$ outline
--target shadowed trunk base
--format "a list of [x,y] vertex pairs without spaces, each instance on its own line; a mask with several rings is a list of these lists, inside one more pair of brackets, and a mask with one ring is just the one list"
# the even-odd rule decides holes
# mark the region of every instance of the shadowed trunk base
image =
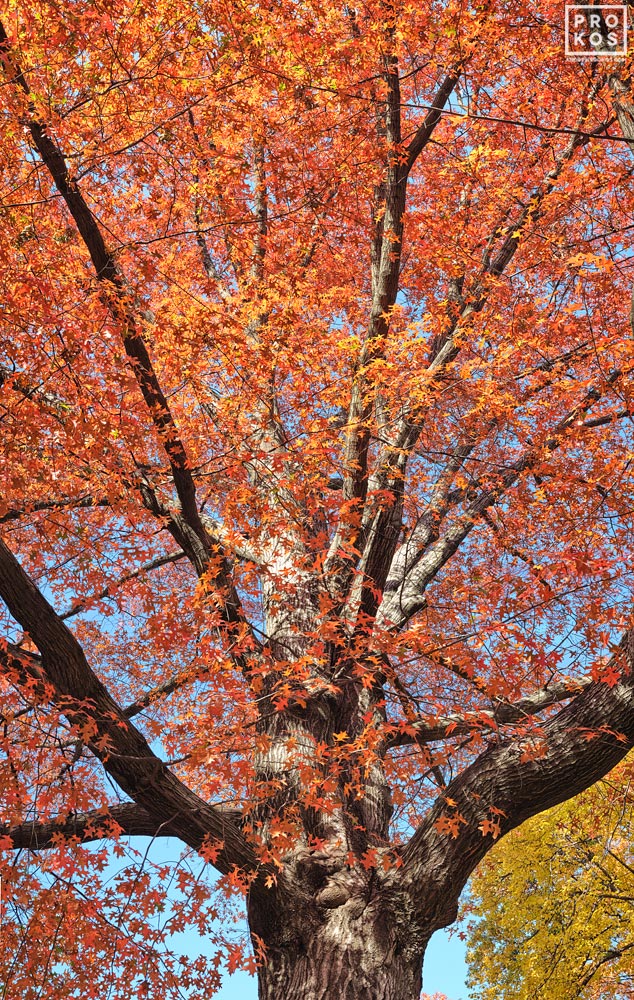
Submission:
[[309,906],[292,914],[286,909],[284,922],[277,922],[277,933],[264,940],[267,958],[259,970],[259,1000],[419,1000],[422,981],[423,942],[415,942],[410,929],[409,937],[402,924],[395,922],[388,908],[381,907],[378,899],[368,903],[363,899],[353,897],[337,907],[320,908],[320,912]]

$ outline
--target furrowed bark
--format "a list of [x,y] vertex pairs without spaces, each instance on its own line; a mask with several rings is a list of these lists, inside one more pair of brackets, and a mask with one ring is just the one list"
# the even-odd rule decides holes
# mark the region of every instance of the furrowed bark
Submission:
[[[496,742],[446,788],[408,844],[399,853],[402,865],[394,865],[387,849],[385,871],[380,863],[370,872],[348,864],[344,853],[334,850],[294,852],[271,894],[249,904],[250,925],[257,946],[267,949],[260,975],[260,997],[271,1000],[284,996],[296,1000],[330,1000],[335,997],[359,1000],[418,1000],[424,951],[433,932],[455,920],[459,896],[468,876],[493,843],[492,831],[504,834],[534,814],[576,794],[611,770],[634,744],[634,682],[632,678],[633,640],[628,632],[615,659],[623,669],[622,680],[613,687],[593,681],[569,705],[546,722],[535,735]],[[453,817],[458,825],[456,835],[443,831],[442,820]]]

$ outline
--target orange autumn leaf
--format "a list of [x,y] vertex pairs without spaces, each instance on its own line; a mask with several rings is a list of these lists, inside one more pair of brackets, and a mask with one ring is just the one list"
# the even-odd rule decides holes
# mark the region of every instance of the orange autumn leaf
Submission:
[[453,838],[457,838],[460,830],[460,825],[467,822],[459,812],[456,812],[451,815],[442,815],[435,820],[433,825],[439,833],[449,835]]
[[500,821],[497,819],[490,819],[486,818],[479,825],[479,829],[480,829],[483,837],[491,835],[494,840],[500,836],[501,830]]

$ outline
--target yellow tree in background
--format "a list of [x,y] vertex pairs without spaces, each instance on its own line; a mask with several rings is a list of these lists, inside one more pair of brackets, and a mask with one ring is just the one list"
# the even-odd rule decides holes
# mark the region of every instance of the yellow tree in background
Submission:
[[634,851],[631,844],[634,825],[634,761],[630,759],[582,795],[534,818],[499,843],[481,864],[472,879],[469,908],[471,913],[468,954],[473,995],[484,1000],[603,1000],[634,997],[634,926],[631,919],[634,900]]

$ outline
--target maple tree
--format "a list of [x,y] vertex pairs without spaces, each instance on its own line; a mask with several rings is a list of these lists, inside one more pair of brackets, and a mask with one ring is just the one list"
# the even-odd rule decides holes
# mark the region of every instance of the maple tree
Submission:
[[[474,2],[329,4],[184,2],[7,0],[0,32],[3,84],[0,372],[3,476],[0,594],[7,608],[2,651],[2,978],[5,997],[209,995],[218,983],[218,961],[257,966],[260,997],[418,998],[425,946],[436,929],[452,924],[469,873],[502,834],[599,780],[634,746],[631,408],[633,349],[629,260],[634,116],[627,59],[565,60],[560,4]],[[181,840],[181,861],[128,857],[136,835]],[[168,943],[189,921],[214,944],[214,955],[177,958]],[[254,957],[242,957],[231,901],[245,896]],[[126,862],[116,877],[109,870],[107,845]]]
[[631,844],[632,824],[632,758],[605,779],[574,799],[533,819],[499,843],[480,865],[470,883],[468,908],[473,918],[469,930],[469,979],[473,995],[486,1000],[503,996],[509,1000],[532,998],[628,998],[632,996],[634,942],[631,925],[634,873]]

